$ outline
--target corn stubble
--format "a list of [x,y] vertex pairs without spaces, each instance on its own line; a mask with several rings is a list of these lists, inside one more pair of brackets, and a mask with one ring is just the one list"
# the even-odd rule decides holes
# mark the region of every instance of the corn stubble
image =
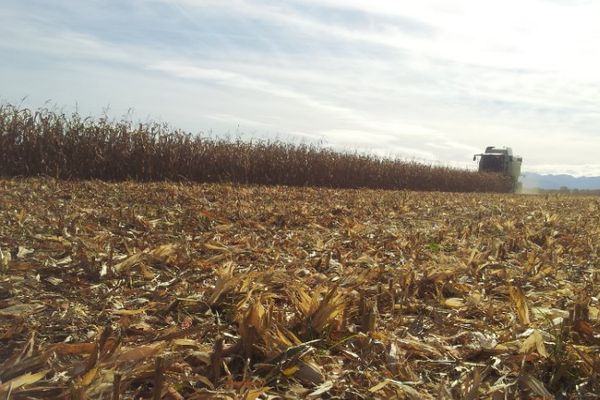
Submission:
[[130,121],[110,121],[105,117],[97,119],[83,118],[76,113],[70,115],[45,109],[34,111],[0,103],[0,176],[9,177],[22,176],[46,176],[64,179],[84,179],[156,181],[190,181],[210,183],[227,182],[254,184],[348,188],[404,189],[430,191],[469,192],[509,192],[511,185],[505,178],[494,174],[480,174],[476,172],[391,159],[382,159],[365,155],[337,152],[317,145],[291,144],[281,142],[228,140],[193,135],[158,123],[134,124]]
[[0,180],[0,399],[249,399],[300,398],[361,399],[384,398],[417,399],[593,398],[600,390],[598,258],[600,202],[594,198],[451,194],[269,187],[239,187],[211,184],[67,182],[48,179]]

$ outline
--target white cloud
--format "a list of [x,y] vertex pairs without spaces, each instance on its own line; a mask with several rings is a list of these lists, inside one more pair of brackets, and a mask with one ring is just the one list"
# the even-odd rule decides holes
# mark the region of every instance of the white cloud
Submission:
[[120,109],[129,105],[144,115],[154,115],[188,129],[230,132],[248,129],[256,136],[292,136],[324,141],[329,146],[347,149],[355,148],[385,156],[404,155],[454,165],[468,165],[471,155],[489,145],[510,145],[525,158],[525,170],[550,172],[575,171],[580,174],[600,173],[594,164],[600,149],[600,46],[600,28],[596,23],[600,2],[517,1],[433,0],[406,2],[375,0],[233,0],[159,0],[127,3],[127,7],[107,6],[102,2],[58,1],[64,16],[47,9],[34,10],[28,1],[10,1],[0,12],[0,39],[0,57],[0,72],[7,82],[0,90],[0,97],[13,100],[29,95],[33,102],[48,98],[68,104],[87,104],[86,110],[116,103]]
[[568,174],[576,177],[595,176],[600,176],[600,164],[540,164],[529,167],[528,171],[543,174]]
[[262,92],[279,97],[295,100],[308,106],[321,109],[328,112],[350,117],[353,111],[344,108],[328,104],[301,92],[272,83],[268,81],[250,77],[240,73],[218,69],[204,68],[173,62],[162,62],[158,64],[148,66],[149,69],[169,73],[182,78],[195,79],[251,91]]

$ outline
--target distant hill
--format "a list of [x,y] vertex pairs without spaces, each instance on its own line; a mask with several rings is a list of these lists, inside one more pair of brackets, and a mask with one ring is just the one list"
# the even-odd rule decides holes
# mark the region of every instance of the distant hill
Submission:
[[567,187],[570,189],[600,189],[600,177],[575,177],[567,174],[551,175],[544,175],[535,173],[525,172],[524,175],[521,179],[524,188],[555,189],[559,189],[562,187]]

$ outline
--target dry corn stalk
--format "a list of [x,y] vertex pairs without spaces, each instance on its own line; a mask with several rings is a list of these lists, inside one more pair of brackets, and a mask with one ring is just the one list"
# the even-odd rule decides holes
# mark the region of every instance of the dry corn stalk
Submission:
[[530,325],[529,309],[526,297],[523,291],[519,286],[511,285],[509,288],[509,292],[512,302],[517,314],[519,321],[522,325]]

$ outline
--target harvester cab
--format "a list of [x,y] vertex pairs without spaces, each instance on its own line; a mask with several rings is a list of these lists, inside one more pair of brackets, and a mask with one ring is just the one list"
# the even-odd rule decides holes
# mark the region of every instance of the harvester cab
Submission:
[[512,191],[515,192],[520,190],[521,184],[518,180],[521,173],[522,157],[513,155],[512,149],[507,147],[499,148],[492,146],[488,146],[483,154],[474,154],[473,161],[477,161],[477,157],[480,157],[479,164],[479,171],[483,172],[500,173],[510,178],[512,182]]

